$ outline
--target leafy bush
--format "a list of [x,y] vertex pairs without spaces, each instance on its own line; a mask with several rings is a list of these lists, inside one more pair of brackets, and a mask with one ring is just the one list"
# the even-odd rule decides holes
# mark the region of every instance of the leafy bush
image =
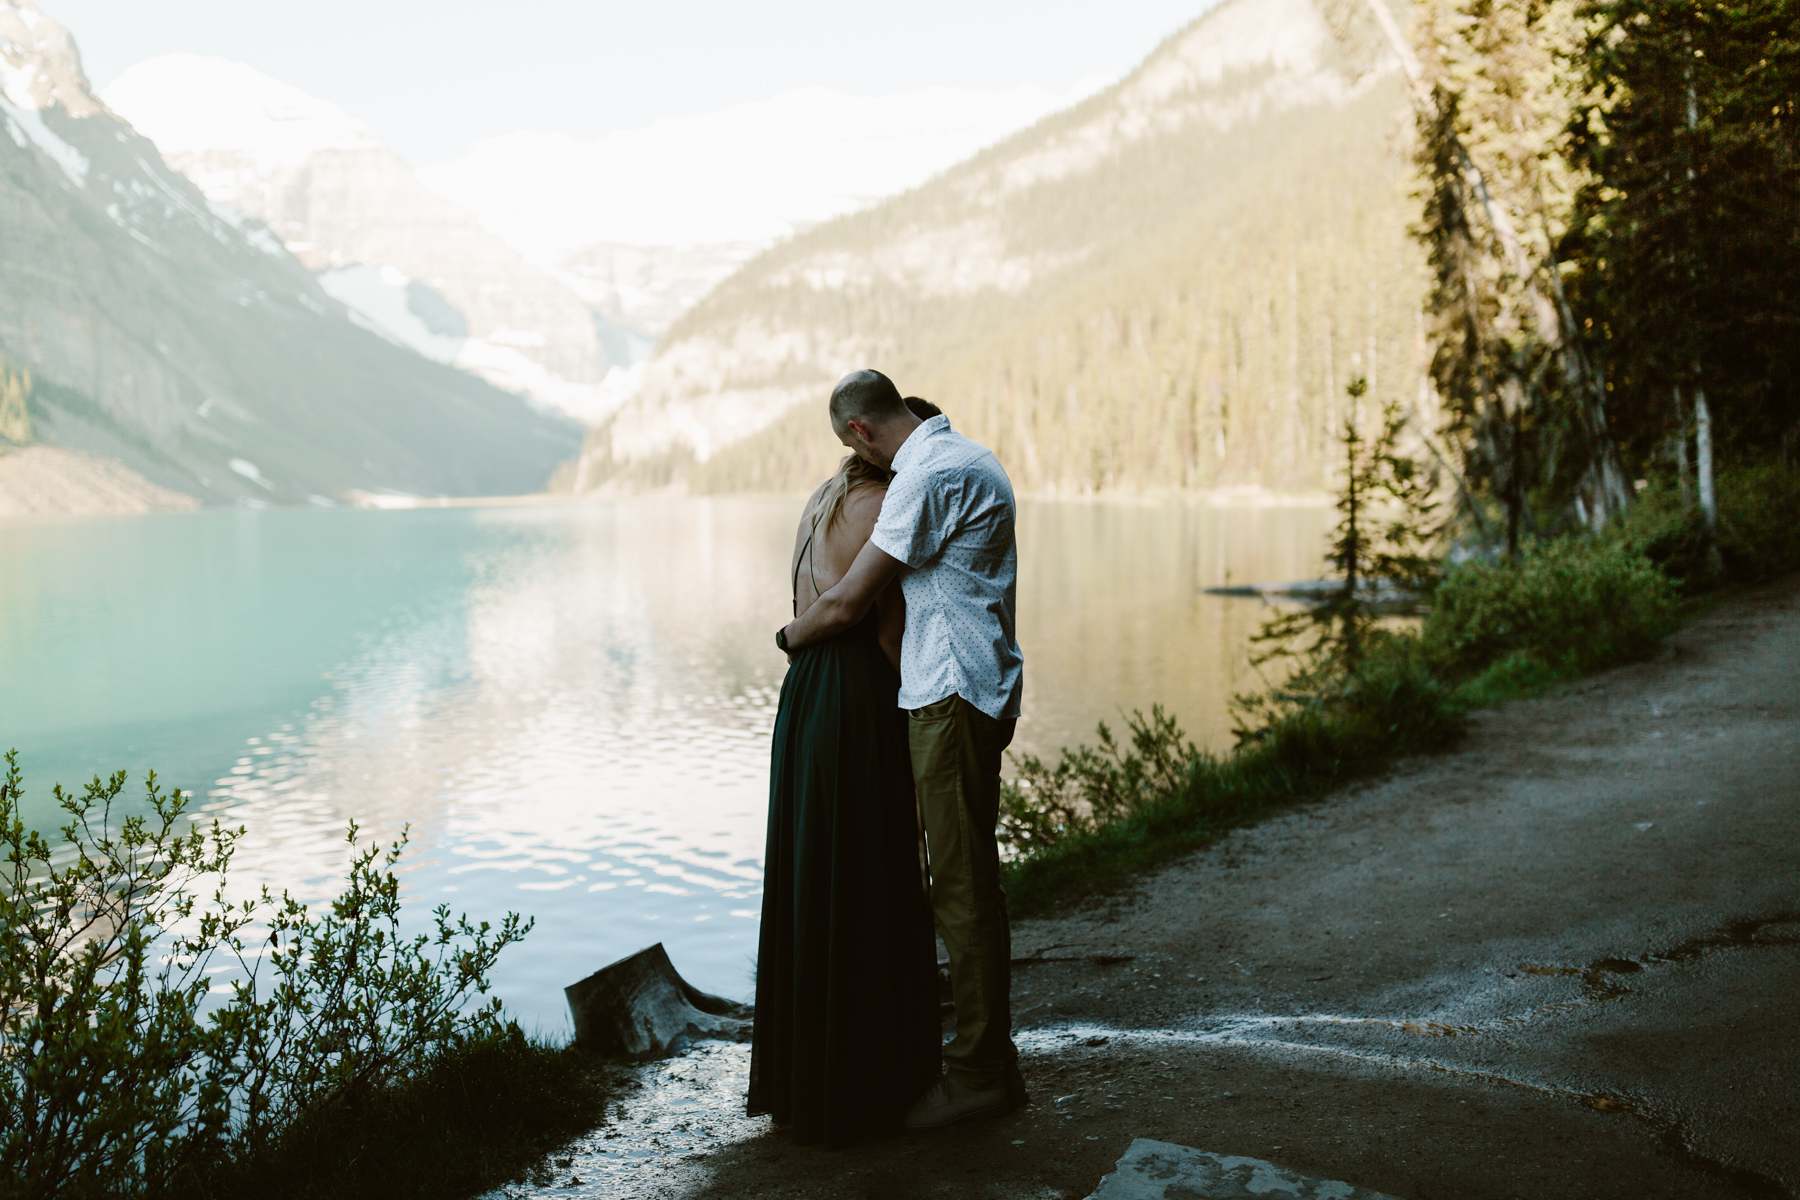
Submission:
[[1577,673],[1642,656],[1673,628],[1676,612],[1675,586],[1641,552],[1620,542],[1570,538],[1531,546],[1515,563],[1465,563],[1449,572],[1436,591],[1422,630],[1422,647],[1433,664],[1457,679],[1472,675],[1511,655],[1530,655],[1557,673]]
[[[56,844],[24,825],[17,754],[8,753],[0,799],[0,1187],[35,1197],[158,1195],[226,1160],[253,1158],[304,1121],[406,1079],[447,1050],[503,1036],[499,1000],[469,1009],[501,951],[525,936],[530,924],[509,913],[497,930],[435,909],[431,934],[403,934],[396,867],[406,841],[360,848],[350,826],[351,862],[345,889],[317,914],[284,894],[230,901],[225,880],[240,830],[188,825],[184,793],[163,793],[152,772],[145,782],[144,813],[115,818],[126,775],[91,781],[81,795],[52,790],[65,818]],[[208,998],[222,970],[232,973],[227,995]]]
[[1692,501],[1683,497],[1673,482],[1659,481],[1640,493],[1634,506],[1609,534],[1610,539],[1655,565],[1684,593],[1698,592],[1716,582],[1709,541],[1699,511]]
[[1017,855],[1028,855],[1074,836],[1090,833],[1129,816],[1151,798],[1172,794],[1183,785],[1197,758],[1197,751],[1162,707],[1154,705],[1150,717],[1136,711],[1127,718],[1129,749],[1120,746],[1106,722],[1098,724],[1098,745],[1066,749],[1052,765],[1031,754],[1017,757],[1014,777],[1003,784],[997,835],[1002,846]]
[[1637,502],[1612,537],[1647,558],[1673,579],[1684,593],[1698,593],[1717,583],[1720,567],[1728,579],[1753,583],[1800,567],[1800,473],[1776,463],[1738,467],[1721,473],[1717,481],[1719,563],[1715,566],[1704,524],[1696,504],[1668,480],[1656,481],[1640,495]]
[[1565,677],[1529,652],[1517,652],[1500,659],[1460,685],[1455,692],[1458,703],[1464,708],[1479,708],[1537,694]]
[[1728,574],[1742,581],[1757,581],[1800,568],[1800,472],[1776,463],[1734,470],[1721,477],[1718,490],[1720,548]]
[[1001,839],[1011,853],[1007,868],[1009,899],[1020,914],[1052,906],[1071,895],[1111,886],[1158,862],[1204,843],[1221,829],[1279,805],[1314,796],[1382,765],[1395,754],[1437,748],[1456,735],[1462,720],[1445,689],[1429,672],[1415,637],[1377,630],[1367,640],[1356,671],[1337,674],[1334,685],[1278,696],[1247,726],[1236,750],[1220,756],[1198,750],[1160,707],[1128,718],[1129,746],[1121,746],[1103,723],[1098,746],[1066,749],[1053,765],[1027,755],[1016,761],[1016,777],[1003,787]]
[[498,1037],[471,1041],[434,1054],[412,1078],[300,1117],[266,1150],[250,1158],[230,1161],[181,1184],[182,1200],[326,1200],[408,1200],[475,1195],[524,1175],[541,1185],[552,1184],[545,1156],[593,1126],[604,1112],[605,1072],[588,1054],[527,1039],[515,1024]]

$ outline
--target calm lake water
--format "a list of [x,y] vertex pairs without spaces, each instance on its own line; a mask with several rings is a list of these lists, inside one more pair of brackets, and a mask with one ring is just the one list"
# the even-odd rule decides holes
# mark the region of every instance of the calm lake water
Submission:
[[[528,1026],[552,1034],[569,1026],[560,988],[615,958],[661,939],[684,974],[708,990],[748,997],[759,907],[769,733],[785,665],[771,638],[788,613],[787,568],[800,499],[731,498],[428,511],[229,511],[0,526],[0,745],[22,751],[29,817],[50,823],[49,786],[121,768],[194,791],[198,810],[248,828],[233,874],[315,899],[332,893],[345,865],[344,823],[386,838],[411,824],[406,893],[420,914],[440,900],[482,918],[513,909],[536,916],[537,930],[499,965],[495,988]],[[1020,510],[1020,640],[1026,656],[1026,700],[1016,748],[1044,753],[1092,736],[1094,722],[1161,701],[1204,743],[1229,744],[1228,697],[1251,683],[1244,652],[1262,606],[1202,595],[1209,584],[1314,576],[1330,518],[1324,510],[1036,502]]]

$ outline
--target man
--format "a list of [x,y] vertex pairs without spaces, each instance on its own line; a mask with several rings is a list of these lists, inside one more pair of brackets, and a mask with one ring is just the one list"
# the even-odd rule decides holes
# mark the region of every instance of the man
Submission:
[[946,1073],[908,1112],[908,1128],[932,1128],[970,1117],[1007,1111],[1026,1101],[1010,1031],[1010,939],[996,839],[1002,754],[1013,737],[1022,693],[1022,658],[1015,637],[1016,584],[1015,511],[1011,482],[991,452],[956,433],[942,414],[923,421],[908,409],[895,385],[878,371],[862,370],[844,377],[832,392],[829,409],[833,431],[847,449],[894,474],[871,537],[842,579],[777,636],[778,645],[790,652],[852,628],[897,574],[906,604],[898,704],[909,712],[910,759],[927,838],[933,915],[949,953],[957,1031],[945,1053]]

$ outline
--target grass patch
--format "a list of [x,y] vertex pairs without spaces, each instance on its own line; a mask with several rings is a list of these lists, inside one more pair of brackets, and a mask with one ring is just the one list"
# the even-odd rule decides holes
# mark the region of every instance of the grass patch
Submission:
[[[1065,751],[1053,763],[1022,755],[1004,786],[1000,834],[1009,856],[1005,871],[1010,905],[1019,916],[1043,912],[1092,894],[1114,890],[1151,868],[1210,842],[1222,832],[1377,773],[1405,755],[1442,749],[1454,743],[1473,709],[1543,692],[1570,678],[1646,656],[1676,627],[1681,610],[1680,587],[1651,556],[1644,532],[1658,526],[1651,513],[1641,526],[1601,538],[1575,537],[1531,546],[1515,562],[1463,564],[1447,572],[1429,596],[1426,614],[1417,632],[1373,631],[1352,670],[1326,655],[1303,663],[1295,684],[1249,701],[1246,710],[1257,718],[1234,750],[1219,755],[1196,749],[1160,707],[1131,717],[1122,742],[1103,724],[1096,744]],[[1783,562],[1787,527],[1777,515],[1800,503],[1800,487],[1751,481],[1742,494],[1738,529],[1759,564]]]
[[[1452,743],[1462,727],[1462,711],[1428,669],[1412,637],[1382,634],[1369,648],[1359,671],[1325,699],[1289,707],[1227,754],[1196,750],[1160,708],[1130,717],[1128,743],[1118,743],[1103,724],[1099,747],[1079,747],[1050,764],[1025,756],[1003,790],[1001,839],[1014,853],[1005,870],[1009,906],[1018,916],[1039,913],[1088,894],[1113,890],[1144,871],[1209,842],[1222,832],[1379,771],[1399,755],[1434,750]],[[1115,804],[1108,801],[1128,779],[1149,785]]]
[[1457,687],[1453,694],[1458,705],[1467,710],[1491,706],[1513,700],[1540,695],[1572,677],[1572,672],[1552,668],[1535,655],[1526,651],[1507,655]]
[[574,1050],[530,1040],[513,1025],[503,1035],[439,1054],[414,1078],[296,1122],[277,1143],[255,1158],[181,1181],[172,1194],[205,1200],[253,1196],[263,1200],[457,1200],[527,1176],[539,1186],[549,1184],[547,1155],[600,1122],[606,1098],[601,1066]]

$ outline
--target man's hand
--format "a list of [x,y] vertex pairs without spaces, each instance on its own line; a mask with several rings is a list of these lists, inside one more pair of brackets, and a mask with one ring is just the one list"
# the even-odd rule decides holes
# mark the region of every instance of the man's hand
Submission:
[[903,568],[903,564],[879,548],[871,541],[866,543],[843,578],[817,598],[812,605],[785,629],[787,648],[790,655],[799,649],[828,639],[854,626],[867,612]]

